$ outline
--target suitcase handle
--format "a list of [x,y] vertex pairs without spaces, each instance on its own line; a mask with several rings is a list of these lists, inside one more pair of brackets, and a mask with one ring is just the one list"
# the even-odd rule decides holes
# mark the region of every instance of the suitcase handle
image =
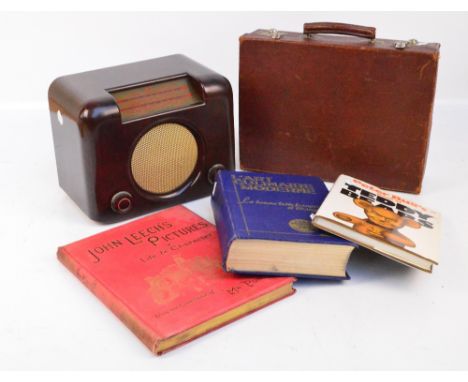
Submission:
[[317,33],[340,34],[349,35],[371,39],[375,39],[376,29],[373,27],[369,27],[357,25],[343,23],[327,22],[316,22],[312,23],[304,23],[304,34],[309,35]]

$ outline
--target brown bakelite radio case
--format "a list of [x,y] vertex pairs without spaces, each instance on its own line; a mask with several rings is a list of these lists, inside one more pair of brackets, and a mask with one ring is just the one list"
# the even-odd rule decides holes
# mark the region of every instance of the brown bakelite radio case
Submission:
[[375,28],[339,23],[306,23],[302,33],[271,30],[258,30],[240,37],[239,126],[240,162],[242,169],[318,176],[328,181],[335,181],[340,174],[347,174],[387,189],[416,193],[420,192],[424,173],[430,134],[439,55],[439,43],[419,43],[413,39],[402,41],[375,38]]
[[49,104],[59,181],[60,185],[87,215],[94,220],[105,222],[117,221],[149,211],[206,196],[211,192],[214,173],[218,168],[234,168],[234,150],[232,92],[230,84],[226,78],[182,55],[174,55],[151,60],[60,77],[53,82],[49,89]]

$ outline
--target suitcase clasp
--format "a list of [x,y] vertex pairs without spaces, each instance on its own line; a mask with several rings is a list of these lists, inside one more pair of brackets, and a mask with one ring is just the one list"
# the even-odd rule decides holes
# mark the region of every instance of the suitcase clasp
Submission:
[[401,50],[411,46],[419,45],[419,44],[418,40],[414,39],[411,39],[406,41],[400,40],[402,41],[397,41],[394,43],[394,47],[397,49],[401,49]]
[[259,34],[271,37],[273,39],[280,39],[281,37],[284,33],[279,32],[277,29],[273,28],[268,30],[263,30],[259,31]]

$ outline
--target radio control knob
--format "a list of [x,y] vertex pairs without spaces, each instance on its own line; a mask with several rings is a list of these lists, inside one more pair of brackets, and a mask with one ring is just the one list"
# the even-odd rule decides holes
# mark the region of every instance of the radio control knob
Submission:
[[215,176],[218,171],[221,170],[225,169],[224,165],[220,164],[215,164],[209,169],[207,177],[208,177],[208,181],[212,184],[213,184],[215,180]]
[[121,191],[113,195],[113,196],[111,200],[111,207],[113,211],[118,213],[120,214],[124,214],[128,212],[132,209],[133,202],[133,198],[131,194],[130,193],[125,191]]

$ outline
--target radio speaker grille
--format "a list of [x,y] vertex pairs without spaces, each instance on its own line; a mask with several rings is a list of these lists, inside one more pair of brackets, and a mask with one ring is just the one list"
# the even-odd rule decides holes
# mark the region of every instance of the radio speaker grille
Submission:
[[132,175],[136,183],[144,190],[150,193],[157,194],[166,194],[174,191],[184,184],[192,173],[196,165],[198,157],[198,148],[196,140],[192,133],[185,127],[176,123],[165,123],[154,127],[141,137],[137,143],[132,154],[131,161],[131,169]]

